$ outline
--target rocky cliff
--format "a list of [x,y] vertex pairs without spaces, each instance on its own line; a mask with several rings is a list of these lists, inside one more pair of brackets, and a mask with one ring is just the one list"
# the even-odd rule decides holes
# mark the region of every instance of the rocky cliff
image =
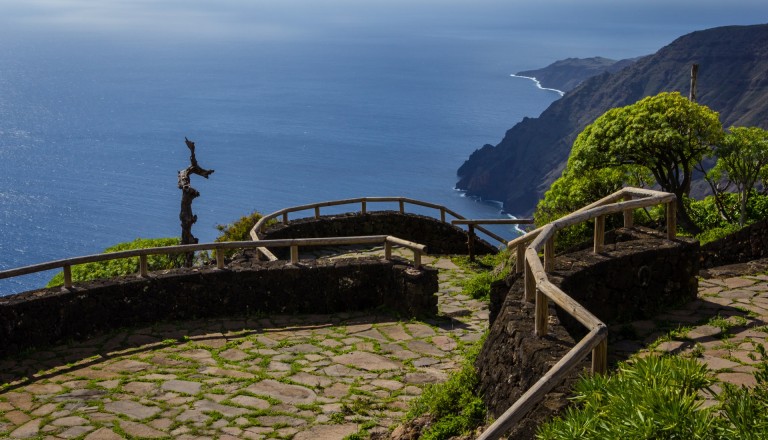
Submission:
[[537,118],[525,118],[509,130],[498,146],[487,144],[473,153],[458,170],[458,187],[471,195],[503,202],[506,211],[515,214],[529,214],[551,183],[560,175],[567,160],[573,142],[580,131],[608,109],[633,103],[644,97],[664,91],[678,91],[688,95],[691,64],[699,64],[697,95],[699,102],[719,112],[724,125],[753,125],[768,129],[768,25],[730,26],[695,32],[679,38],[656,53],[642,58],[615,73],[605,72],[586,79],[547,109]]

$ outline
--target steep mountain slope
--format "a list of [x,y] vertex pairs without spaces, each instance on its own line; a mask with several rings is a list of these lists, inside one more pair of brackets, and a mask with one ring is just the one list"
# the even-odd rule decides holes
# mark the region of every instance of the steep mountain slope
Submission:
[[495,147],[488,144],[475,151],[459,169],[457,187],[481,198],[503,201],[506,212],[517,214],[529,214],[551,183],[559,176],[567,160],[572,143],[583,128],[610,108],[631,104],[644,97],[664,91],[678,91],[688,95],[691,64],[699,64],[697,95],[699,102],[719,112],[723,125],[751,125],[768,128],[768,25],[722,27],[692,33],[679,38],[653,55],[644,57],[615,73],[606,72],[589,78],[548,108],[537,118],[525,118],[507,132],[502,141]]

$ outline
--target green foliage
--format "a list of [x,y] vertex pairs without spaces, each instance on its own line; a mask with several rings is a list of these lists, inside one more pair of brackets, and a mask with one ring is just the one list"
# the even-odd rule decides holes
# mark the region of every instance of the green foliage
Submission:
[[479,381],[474,366],[476,360],[485,339],[485,336],[479,341],[472,345],[468,351],[462,369],[453,373],[445,383],[428,385],[421,396],[412,403],[406,416],[409,421],[424,414],[428,413],[436,418],[435,422],[421,434],[420,439],[425,440],[440,440],[467,433],[483,422],[486,412],[485,406],[481,398],[474,393]]
[[[537,208],[536,218],[537,224],[544,224],[597,200],[626,185],[639,185],[657,183],[666,191],[674,193],[680,197],[689,191],[694,166],[711,153],[711,146],[722,137],[722,129],[716,112],[690,101],[676,93],[660,93],[624,107],[611,109],[585,128],[575,141],[566,167],[561,178],[556,181]],[[683,209],[680,214],[687,223],[687,213]]]
[[[263,216],[258,212],[255,211],[250,214],[242,217],[235,222],[225,225],[218,224],[216,228],[221,234],[214,240],[218,242],[245,241],[251,240],[250,231]],[[273,224],[275,220],[273,220],[267,224]]]
[[[79,282],[97,279],[137,274],[139,270],[139,262],[137,257],[82,264],[72,267],[72,282]],[[179,238],[166,238],[146,239],[138,238],[134,241],[120,243],[105,249],[103,253],[107,253],[146,248],[172,246],[179,244]],[[152,271],[182,267],[183,262],[183,254],[172,254],[170,255],[152,255],[147,257],[148,269]],[[57,273],[49,282],[46,287],[62,286],[64,282],[63,273]]]
[[764,357],[755,374],[757,385],[751,389],[725,385],[720,406],[702,408],[699,393],[715,382],[710,371],[694,359],[675,356],[651,356],[620,365],[618,373],[608,376],[583,377],[575,387],[575,407],[568,408],[562,417],[555,419],[540,427],[537,438],[541,440],[627,438],[636,439],[676,439],[707,440],[768,439],[768,419],[764,416],[768,410],[768,367],[762,346],[758,346],[758,352]]
[[[226,225],[216,225],[217,230],[219,230],[220,234],[215,240],[215,242],[248,241],[253,240],[250,235],[250,231],[263,216],[259,212],[255,211],[250,214],[241,218],[234,222]],[[226,257],[230,257],[236,253],[236,250],[226,250]],[[276,221],[273,219],[267,222],[267,226],[273,225]],[[216,253],[214,250],[214,257]]]
[[458,257],[454,258],[454,262],[465,268],[474,272],[474,274],[462,282],[463,293],[475,299],[483,299],[488,300],[490,296],[490,289],[493,282],[505,279],[510,274],[510,252],[507,248],[495,254],[489,254],[476,257],[476,261],[473,263],[469,261],[468,257]]
[[563,416],[542,426],[537,435],[537,439],[606,439],[610,438],[653,439],[710,439],[715,431],[715,418],[711,409],[702,408],[698,392],[713,383],[713,377],[703,365],[689,358],[648,356],[632,363],[620,365],[618,373],[610,376],[599,375],[582,378],[575,387],[575,407],[568,408]]
[[[707,177],[718,196],[731,185],[735,187],[739,202],[738,206],[739,224],[743,226],[747,218],[746,207],[753,189],[758,181],[762,180],[764,187],[768,171],[768,131],[757,127],[731,127],[722,140],[715,148],[715,152],[718,157],[716,165],[707,173]],[[732,211],[720,210],[723,216],[728,217]],[[718,187],[717,182],[725,182],[724,187]]]

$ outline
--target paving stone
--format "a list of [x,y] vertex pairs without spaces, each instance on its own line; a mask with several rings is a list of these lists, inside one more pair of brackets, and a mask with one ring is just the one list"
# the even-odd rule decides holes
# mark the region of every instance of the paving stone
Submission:
[[412,340],[406,342],[407,348],[415,352],[431,356],[441,357],[445,355],[443,351],[431,344],[421,340]]
[[13,411],[9,411],[2,416],[12,423],[17,426],[22,425],[29,421],[31,417],[21,411],[15,410]]
[[195,395],[199,393],[201,389],[202,384],[198,382],[187,381],[181,380],[170,380],[165,382],[160,386],[164,390],[171,391],[184,394]]
[[92,426],[73,426],[58,434],[58,436],[66,439],[73,438],[77,438],[82,436],[96,429]]
[[317,396],[314,391],[302,386],[286,384],[269,379],[267,379],[251,385],[245,389],[249,392],[258,395],[263,395],[272,397],[286,403],[297,404],[306,404],[314,402]]
[[314,425],[310,430],[297,433],[293,438],[293,440],[338,440],[355,433],[359,430],[357,424],[343,424],[341,425]]
[[700,359],[701,362],[707,365],[707,367],[714,371],[728,369],[739,366],[739,364],[735,362],[725,359],[707,354],[704,354]]
[[117,434],[110,429],[105,427],[103,427],[93,432],[85,437],[84,440],[121,440],[124,438]]
[[146,370],[152,368],[151,364],[130,359],[124,359],[105,366],[104,369],[110,371],[120,373],[133,373]]
[[392,370],[402,368],[402,364],[396,362],[382,356],[371,353],[361,352],[353,352],[333,357],[332,360],[338,363],[369,371]]
[[391,339],[397,341],[402,341],[412,339],[412,336],[405,331],[401,324],[397,323],[397,324],[382,326],[378,327],[379,332]]
[[333,382],[329,377],[315,375],[304,372],[300,372],[295,374],[288,377],[291,381],[307,386],[312,387],[319,387],[317,386],[325,387],[329,386]]
[[21,426],[17,428],[10,433],[10,438],[31,438],[37,436],[40,430],[41,419],[34,419],[27,422]]
[[722,333],[721,328],[709,325],[701,325],[696,327],[695,327],[687,333],[686,337],[695,340],[716,336]]
[[340,398],[346,396],[349,392],[351,386],[341,383],[337,382],[323,390],[323,396],[334,398]]
[[234,403],[241,406],[258,409],[267,409],[271,406],[269,402],[265,400],[258,398],[250,396],[245,395],[241,395],[230,399]]
[[430,337],[435,335],[435,331],[430,327],[423,324],[418,324],[410,323],[406,324],[406,328],[411,335],[416,338],[425,338]]
[[442,382],[446,380],[447,377],[445,373],[439,372],[417,372],[415,373],[407,373],[405,376],[405,382],[411,384],[422,384]]
[[210,400],[200,400],[194,403],[193,408],[205,413],[210,412],[216,412],[221,414],[228,418],[236,417],[248,413],[249,411],[245,409],[217,403]]
[[66,417],[58,418],[52,421],[51,424],[56,426],[69,427],[89,424],[88,420],[78,416],[70,416]]
[[281,415],[277,416],[264,416],[256,417],[255,419],[257,423],[263,426],[273,426],[277,425],[286,426],[299,426],[303,425],[307,423],[305,420],[288,416]]
[[256,377],[254,374],[241,371],[238,370],[226,369],[211,366],[205,368],[200,371],[202,373],[210,376],[221,377],[226,377],[240,379],[252,379]]
[[219,353],[219,356],[223,359],[233,362],[237,362],[245,359],[249,357],[249,355],[240,349],[232,348]]
[[136,420],[142,420],[154,416],[162,410],[157,407],[148,406],[129,400],[122,400],[120,401],[108,402],[104,404],[104,409],[109,412],[121,414]]
[[754,387],[757,383],[755,378],[753,374],[736,372],[726,372],[717,374],[717,378],[722,381],[730,383],[739,386],[743,385],[749,387]]
[[756,280],[747,278],[735,277],[731,278],[727,278],[722,280],[728,289],[736,289],[742,287],[750,286],[756,283]]
[[145,439],[162,438],[167,437],[167,434],[161,431],[140,423],[128,421],[120,421],[120,428],[124,430],[128,434],[134,437]]

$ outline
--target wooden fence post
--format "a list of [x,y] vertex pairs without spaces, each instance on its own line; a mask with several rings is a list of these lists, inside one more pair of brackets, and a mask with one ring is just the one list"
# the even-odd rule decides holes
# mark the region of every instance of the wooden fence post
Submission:
[[604,244],[605,226],[605,217],[606,216],[602,215],[595,218],[594,231],[594,239],[593,252],[596,253],[600,252],[602,249]]
[[550,239],[546,241],[544,249],[544,268],[546,272],[550,272],[554,270],[554,257],[555,259],[554,250],[554,234]]
[[607,338],[604,338],[592,351],[592,374],[605,374],[607,370]]
[[525,273],[524,277],[525,287],[524,293],[525,291],[524,297],[525,301],[530,302],[534,301],[536,288],[536,283],[530,266],[526,260],[524,260]]
[[[623,210],[624,226],[626,228],[632,228],[634,225],[633,213],[634,209]],[[632,200],[632,196],[630,195],[626,195],[625,197],[625,201],[628,201]]]
[[415,249],[413,250],[414,268],[418,270],[421,266],[421,253],[419,250]]
[[364,200],[362,201],[361,202],[361,214],[365,215],[367,212],[367,208],[366,201]]
[[667,238],[670,240],[674,240],[676,237],[676,229],[677,231],[676,222],[676,200],[667,203],[666,207],[667,221]]
[[315,206],[314,210],[315,214],[315,219],[319,219],[320,215],[320,208],[319,206]]
[[71,271],[71,266],[67,265],[65,265],[64,267],[63,265],[64,283],[64,287],[68,289],[70,289],[73,287]]
[[467,234],[468,238],[467,242],[469,258],[470,262],[475,260],[474,249],[474,237],[475,239],[474,224],[468,224],[468,229]]
[[548,332],[548,297],[538,289],[536,289],[535,300],[535,334],[538,336],[545,336]]
[[288,219],[288,214],[286,211],[282,216],[282,220],[283,224],[287,224],[289,220]]
[[217,268],[218,269],[223,270],[225,267],[225,253],[223,249],[219,248],[215,249],[216,254]]
[[440,210],[441,222],[445,223],[446,219],[446,215],[445,208],[440,207],[442,208]]
[[525,246],[521,243],[516,246],[516,273],[523,273],[524,268],[525,264]]
[[404,205],[404,201],[400,200],[399,203],[399,212],[402,214],[406,213],[405,212]]
[[292,264],[294,264],[298,263],[299,259],[299,254],[298,247],[297,245],[294,245],[290,246],[290,260]]
[[392,254],[392,244],[387,240],[385,240],[385,259],[387,260],[391,260]]
[[149,277],[148,276],[148,268],[147,255],[140,255],[139,258],[139,263],[140,271],[139,273],[140,277],[145,278]]

